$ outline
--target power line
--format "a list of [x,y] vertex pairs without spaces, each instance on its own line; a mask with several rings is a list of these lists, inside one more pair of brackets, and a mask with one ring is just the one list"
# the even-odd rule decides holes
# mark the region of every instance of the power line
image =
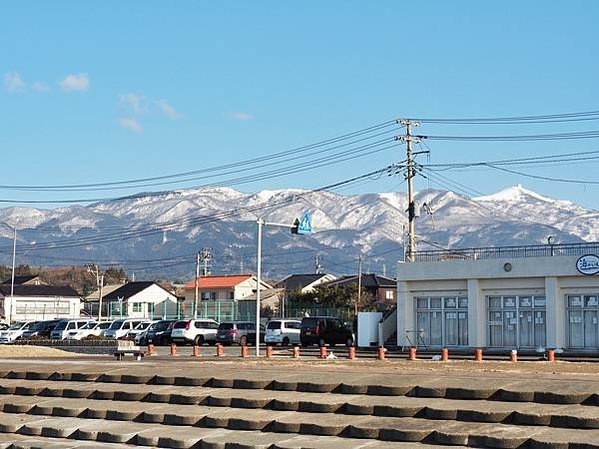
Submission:
[[584,121],[599,120],[599,111],[590,111],[567,113],[544,115],[520,116],[464,118],[410,118],[421,123],[438,124],[474,125],[476,124],[489,125],[500,124],[498,125],[515,124],[532,124],[555,123],[562,123]]
[[565,133],[543,134],[517,135],[492,135],[488,136],[482,135],[473,136],[461,135],[418,135],[414,137],[422,139],[442,141],[458,141],[513,142],[542,141],[554,141],[569,140],[590,139],[599,138],[599,130],[591,130],[587,131],[582,131]]
[[302,153],[319,148],[325,147],[333,144],[365,135],[387,128],[395,124],[394,119],[372,126],[339,136],[314,143],[259,157],[200,169],[159,176],[107,182],[78,184],[46,185],[0,185],[0,189],[43,191],[66,190],[78,191],[97,190],[109,190],[108,187],[113,187],[127,185],[123,188],[130,188],[169,184],[168,182],[159,184],[147,184],[139,186],[133,186],[129,185],[169,179],[193,176],[201,174],[218,172],[235,168],[240,169],[249,165],[259,164],[263,168],[265,162],[283,158],[287,161],[292,156],[291,160],[333,150],[385,134],[384,132],[326,149],[298,156],[298,153]]
[[[218,186],[226,186],[246,184],[312,170],[368,156],[394,148],[398,145],[393,136],[386,139],[357,147],[343,152],[337,153],[318,159],[308,161],[282,168],[274,171],[268,170],[258,173],[230,179],[224,182],[217,183]],[[147,196],[150,195],[145,193],[130,196],[114,198],[77,198],[46,200],[28,200],[0,199],[0,203],[17,204],[63,204],[78,203],[101,202],[130,199]],[[204,185],[190,187],[195,188],[214,186],[214,184],[202,184]]]
[[329,190],[377,175],[386,173],[392,173],[395,169],[395,165],[390,165],[383,168],[361,175],[300,194],[295,195],[273,203],[264,202],[260,204],[252,206],[241,207],[231,211],[225,211],[220,213],[207,216],[201,216],[193,218],[187,218],[168,223],[163,223],[157,226],[139,230],[130,230],[106,236],[87,237],[34,244],[26,244],[22,248],[28,252],[40,250],[49,250],[93,244],[97,244],[146,236],[168,231],[175,227],[198,225],[222,220],[226,218],[231,218],[245,212],[253,212],[289,203],[303,197],[325,190]]

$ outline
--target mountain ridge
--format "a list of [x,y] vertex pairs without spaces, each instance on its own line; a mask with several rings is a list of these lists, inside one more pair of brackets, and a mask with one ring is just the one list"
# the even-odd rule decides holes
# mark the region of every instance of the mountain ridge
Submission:
[[[300,189],[280,189],[246,193],[225,187],[211,187],[199,189],[178,190],[133,196],[90,204],[48,209],[16,207],[0,209],[0,221],[19,228],[19,262],[42,265],[52,262],[70,266],[81,260],[97,261],[142,270],[145,276],[187,276],[192,274],[194,265],[192,254],[203,246],[212,246],[215,251],[214,272],[237,272],[242,265],[253,267],[255,263],[255,219],[261,217],[273,222],[290,223],[306,210],[310,212],[315,232],[310,236],[293,236],[283,229],[267,227],[264,240],[265,272],[272,275],[311,271],[313,256],[320,255],[326,270],[337,274],[355,272],[359,253],[370,259],[370,271],[389,269],[402,257],[407,205],[405,193],[390,192],[347,195],[324,191],[313,192]],[[417,221],[418,249],[433,249],[427,242],[446,247],[501,246],[528,244],[544,244],[550,234],[563,243],[599,240],[599,212],[585,208],[573,202],[549,198],[517,185],[491,195],[472,197],[442,190],[425,190],[417,193],[416,200],[422,204],[426,202],[432,215],[423,208]],[[179,265],[146,266],[129,264],[124,261],[164,258],[170,260],[190,254],[188,263],[181,258]],[[0,224],[2,259],[6,264],[13,230]],[[84,246],[36,250],[35,244],[49,245],[56,241],[62,246],[82,239],[89,243]],[[119,233],[128,233],[130,238],[118,239]],[[101,245],[95,240],[110,240]]]

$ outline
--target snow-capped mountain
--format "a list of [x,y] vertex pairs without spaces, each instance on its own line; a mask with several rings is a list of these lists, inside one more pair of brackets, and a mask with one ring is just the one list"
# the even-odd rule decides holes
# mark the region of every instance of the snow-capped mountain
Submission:
[[[89,261],[105,266],[117,264],[137,273],[139,277],[184,277],[193,274],[195,254],[204,245],[215,249],[213,271],[225,273],[254,270],[255,265],[256,235],[256,218],[261,217],[271,222],[290,223],[305,211],[310,212],[315,233],[309,236],[296,236],[279,227],[266,227],[264,242],[264,269],[267,275],[275,277],[292,272],[312,272],[313,257],[318,255],[325,270],[335,273],[356,272],[358,253],[365,254],[366,271],[394,273],[394,265],[401,257],[406,224],[407,201],[404,193],[378,193],[346,196],[330,192],[314,192],[292,189],[244,193],[228,188],[214,187],[201,189],[145,194],[83,206],[75,206],[46,210],[20,207],[0,209],[0,221],[18,228],[18,262],[39,265],[80,265]],[[417,202],[423,206],[417,222],[418,248],[492,246],[545,243],[548,236],[553,234],[558,242],[597,241],[599,236],[599,212],[586,209],[572,202],[549,198],[515,185],[492,195],[471,198],[448,191],[430,190],[419,192]],[[9,262],[12,230],[0,224],[1,262]]]

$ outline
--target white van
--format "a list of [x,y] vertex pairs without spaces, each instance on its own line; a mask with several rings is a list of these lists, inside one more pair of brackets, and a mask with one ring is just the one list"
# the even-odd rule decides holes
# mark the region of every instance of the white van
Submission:
[[4,331],[0,332],[0,344],[9,343],[14,342],[17,338],[21,337],[23,333],[31,328],[31,327],[37,323],[34,321],[19,321],[12,324],[9,328]]
[[300,335],[301,321],[297,320],[277,319],[267,322],[265,337],[265,343],[270,344],[280,344],[283,346],[287,346],[290,344],[300,344]]
[[114,321],[108,329],[104,332],[104,336],[108,338],[117,339],[125,337],[128,333],[136,327],[142,322],[148,319],[136,318],[138,319],[118,319]]
[[77,330],[83,327],[88,323],[94,320],[84,319],[65,319],[58,322],[51,332],[50,338],[54,340],[62,340],[66,338],[70,331]]

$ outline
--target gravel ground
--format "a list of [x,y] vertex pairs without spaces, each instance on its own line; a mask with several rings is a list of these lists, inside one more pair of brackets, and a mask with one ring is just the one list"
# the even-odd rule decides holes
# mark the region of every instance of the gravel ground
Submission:
[[48,357],[77,357],[79,354],[72,353],[49,347],[22,345],[0,345],[0,358],[25,358]]

